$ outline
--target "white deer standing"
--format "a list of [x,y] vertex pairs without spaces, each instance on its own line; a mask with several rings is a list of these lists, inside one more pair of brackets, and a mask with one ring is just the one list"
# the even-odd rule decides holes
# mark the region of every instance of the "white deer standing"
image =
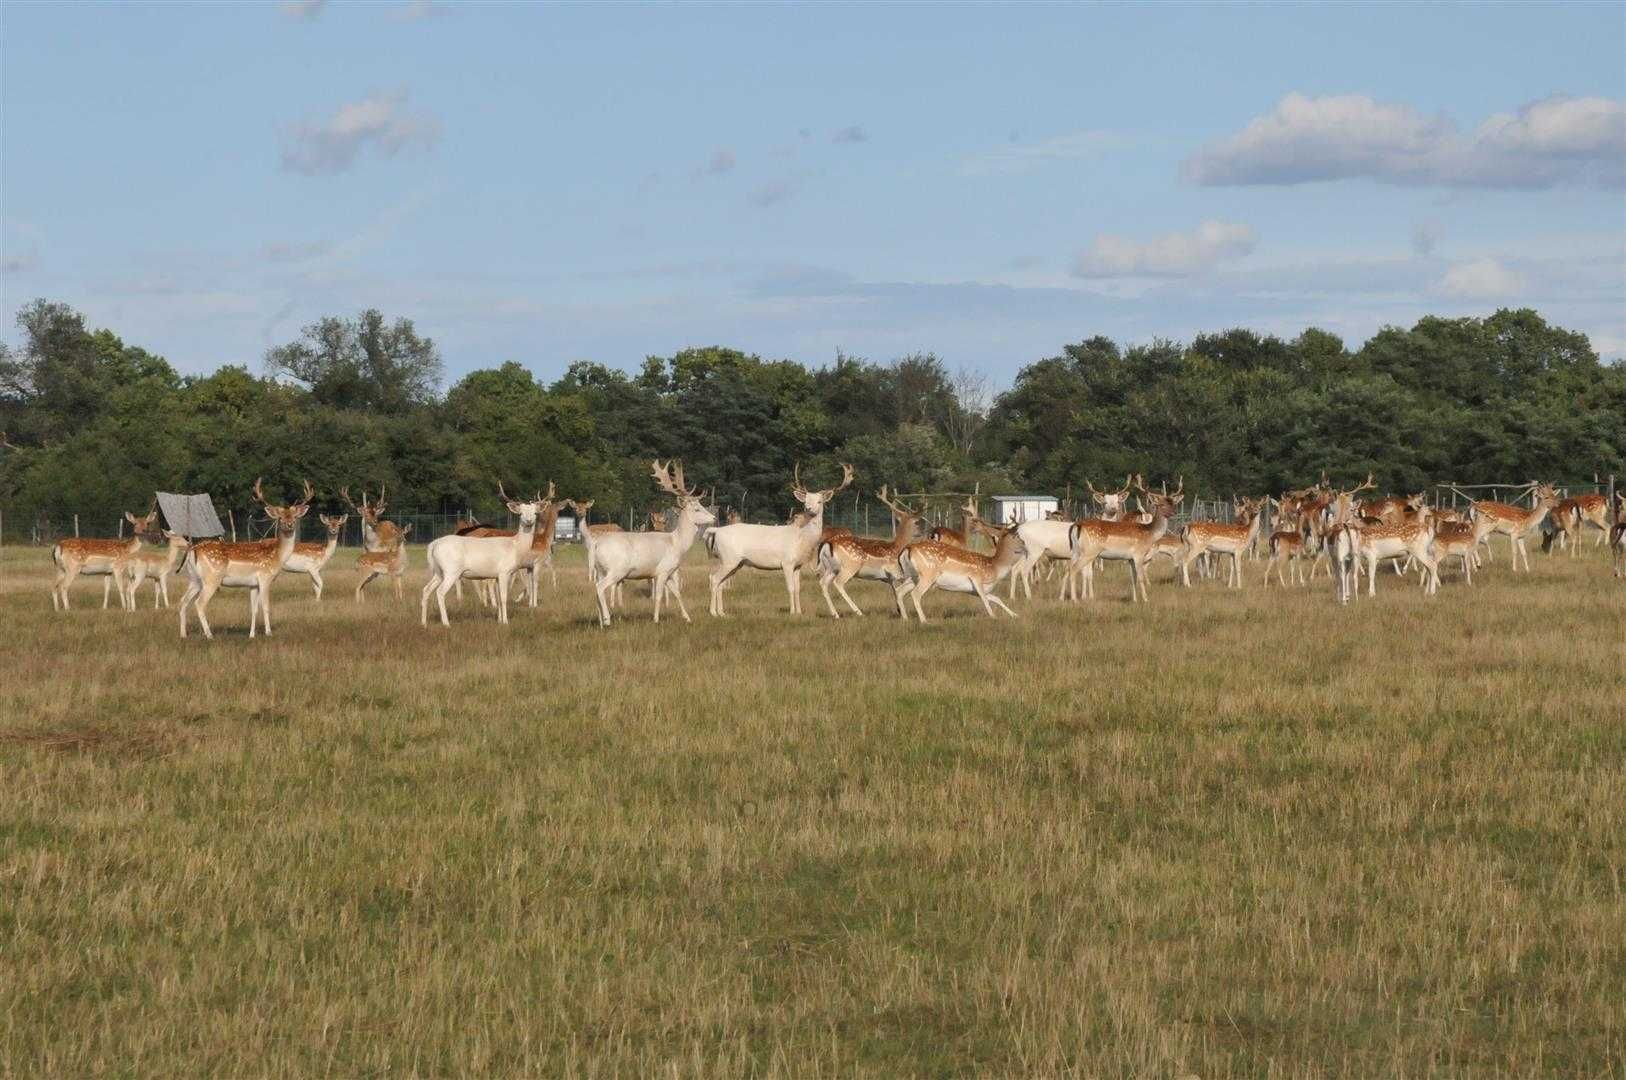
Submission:
[[499,482],[499,495],[519,521],[519,528],[512,537],[443,536],[431,542],[426,552],[431,573],[421,595],[421,624],[427,626],[429,596],[434,591],[442,625],[450,627],[445,598],[460,579],[467,577],[474,581],[491,580],[496,583],[498,623],[508,625],[508,602],[511,578],[517,570],[529,565],[538,518],[549,506],[538,491],[532,501],[522,502],[510,499]]
[[652,473],[659,487],[676,498],[677,523],[671,531],[630,532],[618,531],[599,534],[592,542],[590,574],[594,582],[601,626],[609,626],[611,621],[609,597],[625,580],[649,580],[654,601],[654,621],[658,624],[663,596],[670,594],[686,622],[692,621],[683,601],[677,572],[683,558],[704,526],[715,524],[716,517],[694,490],[686,487],[681,463],[662,464],[659,460],[651,462]]
[[713,529],[706,534],[707,547],[718,564],[710,576],[711,592],[710,614],[721,617],[725,615],[722,600],[723,586],[742,566],[783,572],[793,616],[801,613],[800,574],[802,567],[815,564],[818,547],[823,535],[823,514],[826,505],[853,481],[853,467],[843,463],[843,481],[835,488],[809,492],[800,482],[798,464],[791,491],[802,504],[803,511],[793,524],[775,526],[741,523]]

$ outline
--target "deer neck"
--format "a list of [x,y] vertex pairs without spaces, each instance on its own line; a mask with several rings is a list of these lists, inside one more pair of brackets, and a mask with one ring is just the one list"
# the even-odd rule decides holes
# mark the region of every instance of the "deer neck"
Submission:
[[177,537],[168,541],[167,556],[164,570],[166,574],[174,572],[183,559],[188,547],[187,541],[181,537]]
[[538,519],[534,517],[528,526],[522,517],[513,539],[516,551],[523,555],[530,551],[537,529]]
[[291,556],[298,542],[299,525],[297,519],[292,525],[284,526],[279,521],[277,552],[277,565],[279,569]]
[[894,526],[894,535],[889,546],[889,551],[894,556],[898,556],[911,542],[916,529],[912,520],[905,519],[895,519]]
[[699,532],[700,526],[686,505],[680,510],[676,526],[669,534],[675,547],[680,551],[686,551],[692,544]]

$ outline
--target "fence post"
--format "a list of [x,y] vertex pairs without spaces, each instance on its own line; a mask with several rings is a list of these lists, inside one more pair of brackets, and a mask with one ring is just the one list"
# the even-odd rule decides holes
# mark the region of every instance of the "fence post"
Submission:
[[228,507],[228,518],[230,525],[230,529],[233,543],[237,543],[237,536],[233,511]]
[[1616,478],[1614,473],[1609,474],[1608,489],[1608,497],[1615,524],[1619,524],[1621,520],[1619,509],[1619,503],[1616,496]]
[[73,514],[74,532],[75,538],[79,538],[79,518],[77,513]]

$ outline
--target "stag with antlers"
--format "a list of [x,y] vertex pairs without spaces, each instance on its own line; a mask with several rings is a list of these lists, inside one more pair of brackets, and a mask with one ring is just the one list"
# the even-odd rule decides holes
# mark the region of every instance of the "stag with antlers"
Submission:
[[891,587],[897,612],[900,617],[907,617],[899,591],[903,581],[903,574],[899,560],[902,550],[913,540],[922,513],[888,497],[888,488],[884,485],[876,496],[892,513],[895,533],[890,541],[856,537],[850,534],[832,536],[827,529],[819,547],[820,586],[832,617],[841,618],[829,594],[832,583],[854,615],[860,616],[864,614],[847,592],[846,585],[855,578],[884,581]]
[[599,535],[592,541],[590,552],[601,626],[611,625],[610,593],[626,580],[650,580],[654,606],[654,621],[658,623],[664,595],[673,597],[685,622],[691,621],[682,597],[677,574],[679,565],[703,527],[714,524],[717,519],[694,488],[686,487],[682,463],[651,461],[651,472],[659,488],[675,498],[676,525],[668,532],[612,532]]
[[1490,535],[1500,534],[1508,536],[1512,553],[1513,568],[1516,573],[1522,555],[1526,572],[1530,571],[1528,551],[1525,544],[1525,537],[1543,523],[1549,513],[1561,501],[1551,484],[1532,481],[1534,507],[1529,509],[1491,500],[1475,500],[1472,507],[1478,524],[1482,523],[1483,534],[1476,529],[1476,536],[1483,536],[1487,543]]
[[910,544],[900,553],[899,562],[904,578],[899,592],[912,600],[919,621],[923,624],[927,621],[920,602],[933,588],[974,595],[981,601],[988,616],[995,617],[995,606],[1015,619],[1016,614],[994,591],[998,584],[1025,557],[1016,522],[1001,527],[989,525],[973,515],[969,520],[969,528],[984,532],[994,542],[994,554],[990,556],[965,547],[931,540]]
[[377,501],[369,503],[367,492],[363,489],[360,507],[349,496],[348,487],[342,487],[340,491],[341,497],[361,519],[364,549],[370,552],[382,552],[391,550],[403,534],[402,529],[393,523],[383,520],[382,515],[386,508],[385,485],[381,484]]
[[719,617],[725,614],[722,601],[723,585],[743,566],[764,570],[779,570],[784,574],[792,615],[801,614],[800,569],[815,562],[819,544],[823,537],[823,514],[828,503],[853,481],[853,467],[849,464],[842,464],[843,480],[835,488],[810,491],[800,483],[799,462],[795,469],[792,490],[805,512],[795,524],[772,526],[744,523],[711,529],[706,534],[706,546],[717,564],[711,575],[711,614]]
[[1148,491],[1137,477],[1143,503],[1151,506],[1151,522],[1144,524],[1136,520],[1083,519],[1075,523],[1070,534],[1070,559],[1066,575],[1070,582],[1076,577],[1080,581],[1070,589],[1074,595],[1093,598],[1093,573],[1096,560],[1127,561],[1130,565],[1131,601],[1150,601],[1147,587],[1149,564],[1184,498],[1182,476],[1174,493]]
[[1132,475],[1126,475],[1125,485],[1115,491],[1102,491],[1095,489],[1090,481],[1086,479],[1086,486],[1090,494],[1100,508],[1097,520],[1118,521],[1123,519],[1127,506],[1127,499],[1133,486],[1139,478]]
[[343,527],[349,515],[319,515],[319,519],[329,533],[325,543],[297,543],[294,550],[283,566],[283,572],[305,574],[311,577],[316,600],[321,601],[324,584],[321,573],[333,556],[338,545]]
[[497,615],[499,624],[508,625],[508,603],[511,579],[533,559],[533,543],[539,518],[550,506],[539,490],[530,502],[509,498],[499,481],[499,494],[508,508],[519,520],[519,529],[511,536],[447,535],[434,540],[427,549],[430,577],[421,594],[420,623],[427,627],[429,596],[435,594],[442,626],[450,626],[444,598],[463,576],[476,581],[490,580],[495,582],[497,591]]
[[189,605],[194,607],[205,638],[213,638],[206,612],[209,602],[220,587],[249,589],[250,604],[249,638],[254,638],[257,621],[263,621],[264,633],[271,636],[271,586],[297,545],[299,523],[308,511],[315,492],[308,481],[303,481],[303,498],[290,506],[276,506],[268,503],[258,478],[254,487],[254,496],[275,525],[276,537],[270,540],[233,543],[207,539],[193,545],[184,562],[190,584],[179,605],[181,638],[187,637]]

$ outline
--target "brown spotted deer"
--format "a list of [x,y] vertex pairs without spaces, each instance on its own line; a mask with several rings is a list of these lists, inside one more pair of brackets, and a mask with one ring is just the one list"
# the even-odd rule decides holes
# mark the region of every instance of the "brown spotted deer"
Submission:
[[1474,527],[1471,522],[1449,521],[1434,519],[1432,523],[1434,528],[1434,555],[1439,566],[1443,567],[1449,558],[1460,559],[1465,584],[1472,585],[1472,571],[1478,564]]
[[1081,578],[1077,594],[1083,597],[1094,598],[1093,573],[1096,560],[1126,561],[1130,564],[1131,600],[1149,602],[1148,581],[1149,564],[1184,498],[1182,476],[1174,493],[1152,492],[1140,486],[1142,504],[1151,506],[1151,522],[1143,524],[1137,520],[1107,521],[1103,519],[1083,519],[1073,524],[1071,538],[1071,557],[1066,576]]
[[783,572],[792,615],[801,614],[800,581],[801,568],[816,563],[818,546],[823,538],[823,514],[828,502],[852,483],[853,471],[851,464],[842,464],[843,480],[832,489],[808,490],[799,481],[799,465],[795,470],[792,491],[806,513],[797,524],[772,526],[744,523],[711,529],[706,533],[705,541],[710,554],[717,564],[710,575],[711,593],[710,614],[723,617],[723,589],[727,581],[742,567]]
[[1275,526],[1268,539],[1269,557],[1262,582],[1267,588],[1273,568],[1280,586],[1286,587],[1288,583],[1283,572],[1285,562],[1291,571],[1292,585],[1308,583],[1308,577],[1302,574],[1302,563],[1308,553],[1308,543],[1304,526],[1299,516],[1298,501],[1289,495],[1277,502]]
[[901,596],[910,598],[921,623],[927,622],[920,600],[934,588],[975,595],[982,603],[987,614],[994,618],[994,605],[1015,619],[1016,614],[994,591],[999,581],[1014,569],[1023,556],[1023,547],[1016,522],[1001,527],[988,525],[973,516],[969,520],[970,528],[980,528],[994,541],[994,555],[987,555],[959,545],[930,540],[911,543],[898,556],[904,579],[899,588]]
[[129,539],[63,539],[52,547],[52,558],[57,572],[50,589],[54,610],[69,611],[69,587],[79,575],[104,577],[103,610],[108,607],[112,587],[117,583],[121,606],[128,608],[125,589],[117,570],[120,559],[135,555],[141,548],[141,537],[151,532],[158,515],[156,508],[140,518],[126,510],[124,517],[133,528]]
[[393,546],[385,551],[362,551],[358,558],[357,566],[363,576],[355,591],[356,602],[363,602],[363,590],[373,579],[383,576],[390,578],[393,583],[396,601],[404,600],[403,587],[403,576],[408,563],[406,538],[411,533],[413,525],[409,523],[401,529]]
[[971,524],[977,517],[978,508],[975,497],[967,497],[966,503],[961,507],[962,527],[958,530],[944,526],[934,526],[927,530],[927,538],[938,542],[955,544],[962,547],[969,547],[971,537],[974,531]]
[[864,615],[845,588],[854,578],[883,581],[891,587],[897,613],[900,617],[907,618],[899,591],[903,582],[903,573],[899,559],[903,550],[913,539],[921,518],[920,513],[888,497],[888,489],[884,486],[877,494],[878,499],[891,510],[895,533],[890,541],[850,535],[824,537],[821,541],[819,555],[821,589],[833,619],[841,618],[829,594],[832,583],[854,615]]
[[1438,565],[1434,552],[1434,531],[1428,521],[1426,507],[1417,520],[1392,524],[1362,522],[1354,527],[1356,557],[1366,561],[1369,596],[1375,596],[1378,560],[1386,558],[1405,558],[1422,565],[1421,585],[1425,595],[1434,595],[1438,589]]
[[271,586],[295,548],[300,521],[309,510],[314,491],[308,481],[304,482],[304,495],[301,501],[287,506],[273,506],[265,498],[258,478],[253,493],[275,525],[276,539],[240,543],[206,540],[193,544],[186,556],[184,564],[190,583],[179,604],[181,638],[187,637],[188,607],[194,607],[205,638],[212,639],[212,632],[206,613],[209,602],[221,587],[248,589],[250,602],[250,639],[255,636],[257,622],[263,621],[265,635],[272,634],[270,606]]
[[325,543],[296,543],[294,550],[283,565],[283,572],[305,574],[311,577],[316,600],[321,601],[324,584],[321,573],[336,551],[343,526],[348,521],[348,515],[335,516],[319,515],[319,519],[329,533]]
[[188,538],[164,529],[162,534],[166,541],[165,548],[150,549],[145,547],[124,558],[121,573],[129,600],[128,606],[133,610],[138,589],[149,577],[153,581],[155,611],[161,603],[164,608],[169,608],[168,585],[169,579],[179,568],[188,546]]
[[1583,529],[1590,527],[1598,531],[1598,538],[1594,546],[1604,543],[1611,533],[1610,508],[1607,495],[1592,493],[1587,493],[1574,497],[1579,509],[1580,523]]
[[1567,549],[1572,558],[1579,555],[1579,539],[1583,524],[1579,500],[1572,498],[1564,498],[1551,508],[1547,520],[1543,523],[1542,552],[1549,555],[1555,542]]
[[350,499],[347,486],[340,489],[341,497],[361,519],[364,550],[376,552],[389,550],[402,535],[402,529],[393,523],[383,520],[382,515],[386,509],[385,486],[381,484],[379,497],[376,502],[369,503],[365,488],[362,493],[362,502],[359,507]]
[[1514,571],[1518,570],[1519,559],[1522,554],[1526,572],[1530,570],[1528,551],[1525,544],[1525,537],[1539,526],[1559,500],[1551,484],[1533,482],[1534,508],[1528,509],[1492,500],[1477,500],[1472,504],[1476,517],[1484,521],[1487,531],[1481,535],[1488,539],[1489,535],[1501,534],[1509,537]]
[[1180,571],[1183,585],[1190,587],[1189,567],[1198,558],[1207,553],[1231,555],[1231,566],[1227,584],[1240,588],[1242,584],[1239,556],[1253,544],[1260,531],[1263,518],[1261,511],[1263,500],[1235,499],[1237,522],[1228,524],[1219,522],[1189,522],[1183,531],[1184,547],[1180,561]]

